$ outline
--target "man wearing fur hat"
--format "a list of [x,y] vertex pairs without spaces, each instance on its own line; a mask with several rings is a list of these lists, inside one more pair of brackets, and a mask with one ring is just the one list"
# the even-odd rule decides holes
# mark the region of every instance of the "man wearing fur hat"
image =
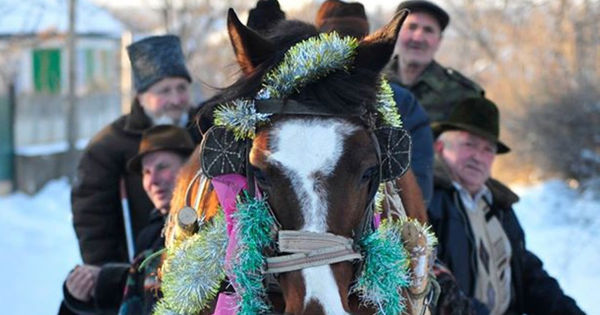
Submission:
[[410,11],[400,31],[396,45],[396,54],[393,58],[388,69],[388,76],[390,80],[398,83],[413,92],[428,114],[431,121],[439,121],[446,118],[458,101],[468,97],[476,97],[483,96],[484,92],[481,87],[457,71],[450,68],[444,67],[433,59],[441,43],[444,31],[450,20],[449,16],[442,8],[431,2],[422,0],[411,0],[400,3],[396,12],[405,9]]
[[573,299],[565,295],[556,280],[546,273],[539,258],[526,249],[524,233],[512,208],[518,197],[507,187],[497,182],[493,185],[489,185],[491,167],[497,154],[505,154],[510,150],[499,138],[499,113],[495,104],[484,98],[468,98],[457,104],[447,119],[433,124],[432,128],[438,137],[434,144],[436,159],[434,174],[434,195],[428,211],[430,223],[439,240],[438,257],[452,272],[460,289],[470,298],[478,314],[583,314]]
[[[88,144],[79,163],[76,181],[73,186],[71,198],[74,228],[78,239],[83,263],[97,265],[109,262],[125,262],[129,260],[124,224],[130,224],[132,233],[131,239],[135,239],[148,220],[152,204],[144,192],[140,174],[126,171],[126,162],[136,154],[143,131],[155,125],[165,124],[183,126],[188,124],[191,107],[190,90],[191,78],[187,70],[179,38],[172,35],[149,37],[133,43],[127,48],[133,72],[136,95],[132,103],[131,112],[119,118],[100,131]],[[124,221],[120,191],[121,184],[125,190],[129,211],[130,223]]]

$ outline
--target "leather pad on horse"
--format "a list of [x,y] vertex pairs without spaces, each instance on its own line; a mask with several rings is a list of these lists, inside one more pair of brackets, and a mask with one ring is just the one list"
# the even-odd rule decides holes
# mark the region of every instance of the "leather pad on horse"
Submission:
[[381,155],[381,182],[384,182],[392,180],[401,176],[407,171],[410,165],[411,139],[405,128],[390,127],[386,126],[375,129],[374,133],[379,144]]
[[233,132],[228,130],[222,126],[213,126],[205,133],[201,146],[201,158],[202,171],[209,179],[220,175],[233,173],[245,175],[246,153],[246,149],[247,145],[245,141],[236,140]]

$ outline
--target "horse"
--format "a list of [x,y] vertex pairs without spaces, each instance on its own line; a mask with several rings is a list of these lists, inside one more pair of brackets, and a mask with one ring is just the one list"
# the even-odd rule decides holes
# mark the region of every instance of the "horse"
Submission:
[[[409,144],[406,133],[401,127],[382,127],[385,117],[377,107],[381,94],[381,71],[392,55],[398,32],[407,13],[399,13],[385,26],[360,41],[321,34],[312,25],[297,21],[281,21],[266,38],[244,26],[231,8],[227,20],[228,33],[243,77],[204,104],[202,116],[223,124],[207,131],[201,144],[181,171],[175,191],[166,230],[167,248],[178,246],[211,225],[222,234],[225,225],[212,222],[224,211],[227,223],[237,224],[238,234],[227,224],[228,242],[217,242],[220,253],[232,246],[231,233],[241,243],[253,245],[246,234],[264,234],[268,239],[254,254],[265,255],[259,274],[269,274],[252,284],[265,287],[258,295],[237,303],[246,303],[255,310],[242,313],[325,314],[374,314],[378,311],[376,303],[365,303],[354,288],[356,276],[365,266],[360,262],[364,255],[357,249],[358,243],[373,231],[375,197],[378,191],[400,186],[404,194],[419,196],[416,181],[408,168]],[[202,272],[225,264],[226,278],[220,268],[197,309],[205,306],[199,313],[210,314],[216,309],[216,292],[252,290],[244,272],[230,272],[237,262],[219,258],[218,262],[201,266]],[[234,194],[239,213],[240,204],[255,210],[245,217],[231,211],[218,187],[242,178]],[[411,216],[425,221],[424,208],[417,197],[407,203],[403,198],[401,205]],[[175,262],[166,257],[162,272],[165,282]],[[400,215],[387,206],[379,216],[395,220]],[[265,218],[260,229],[245,222],[261,216]],[[315,50],[326,50],[334,56],[314,58]],[[409,257],[406,262],[394,261],[390,263],[412,265],[415,257]],[[177,307],[180,300],[174,298],[169,307]],[[394,230],[408,236],[412,230]],[[204,258],[215,255],[206,252],[198,254]],[[208,236],[206,240],[197,240],[207,248]],[[419,293],[424,290],[423,282],[419,282]],[[276,283],[274,291],[266,283]],[[210,285],[201,282],[201,289]]]

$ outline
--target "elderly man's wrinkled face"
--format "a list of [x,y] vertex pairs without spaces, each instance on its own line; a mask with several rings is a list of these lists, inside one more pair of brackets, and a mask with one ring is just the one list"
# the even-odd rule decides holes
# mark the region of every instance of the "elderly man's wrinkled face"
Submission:
[[491,167],[494,160],[497,149],[496,144],[486,139],[466,131],[445,131],[436,142],[434,146],[436,151],[447,165],[453,178],[472,194],[477,193],[483,186],[486,180],[490,177]]
[[168,212],[177,174],[184,162],[184,158],[180,154],[170,151],[157,151],[145,155],[142,159],[142,165],[143,187],[153,204],[158,209],[164,214]]
[[145,113],[150,117],[154,125],[165,124],[178,125],[182,126],[186,123],[188,112],[191,106],[190,99],[190,84],[186,79],[177,77],[169,77],[161,80],[155,83],[146,90],[138,95],[139,104],[143,107]]
[[397,50],[403,64],[412,65],[427,65],[432,61],[441,41],[441,30],[437,20],[430,14],[423,12],[416,12],[408,15],[402,26],[397,43]]

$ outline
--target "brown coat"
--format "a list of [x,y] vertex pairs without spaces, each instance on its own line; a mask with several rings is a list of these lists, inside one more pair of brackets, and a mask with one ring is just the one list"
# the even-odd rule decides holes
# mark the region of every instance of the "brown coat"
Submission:
[[151,126],[151,122],[138,103],[134,102],[131,113],[123,116],[101,130],[88,144],[78,165],[77,177],[72,190],[71,199],[73,218],[73,223],[78,240],[81,254],[84,263],[98,265],[109,262],[127,262],[128,259],[119,187],[120,179],[124,179],[130,210],[134,238],[141,229],[148,221],[148,215],[153,206],[143,189],[140,174],[134,174],[126,172],[126,162],[136,154],[143,130]]
[[124,180],[130,211],[133,239],[137,237],[140,230],[147,224],[149,212],[154,208],[143,189],[141,174],[126,172],[126,162],[137,153],[142,132],[151,126],[150,119],[146,116],[138,103],[134,101],[130,114],[122,116],[101,130],[90,142],[86,148],[78,166],[77,177],[72,189],[71,200],[74,227],[78,239],[81,255],[84,263],[98,265],[109,262],[128,262],[125,234],[119,186],[120,179]]

